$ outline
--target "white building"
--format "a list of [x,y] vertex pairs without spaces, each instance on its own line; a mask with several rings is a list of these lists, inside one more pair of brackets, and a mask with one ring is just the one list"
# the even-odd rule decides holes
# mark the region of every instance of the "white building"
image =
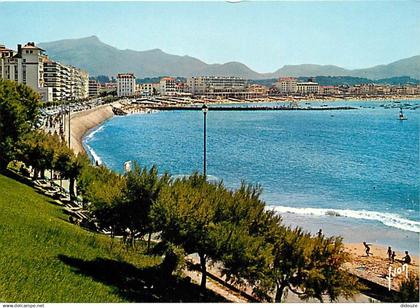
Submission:
[[139,91],[139,93],[143,96],[152,96],[156,94],[160,91],[160,83],[144,83],[138,85]]
[[136,81],[135,77],[133,73],[121,73],[117,75],[117,96],[119,97],[132,96],[135,94],[136,86]]
[[160,79],[160,87],[159,89],[160,95],[165,96],[171,96],[176,94],[177,92],[176,82],[175,78],[169,77],[165,77]]
[[61,64],[48,58],[43,49],[36,46],[32,41],[23,46],[19,45],[17,52],[6,48],[4,45],[0,45],[0,78],[12,80],[25,84],[40,94],[42,101],[49,102],[57,100],[80,99],[88,96],[88,73],[77,68]]
[[275,87],[279,90],[280,93],[285,94],[291,94],[296,93],[298,89],[297,86],[297,79],[292,77],[283,77],[285,78],[281,78],[275,83]]
[[315,82],[310,82],[310,81],[308,82],[298,82],[297,85],[297,92],[302,95],[312,94],[316,94],[319,93],[319,84]]
[[77,68],[70,66],[64,65],[58,62],[48,59],[44,63],[44,79],[46,87],[52,88],[53,98],[54,101],[72,100],[83,99],[88,97],[89,83],[88,85],[89,80],[88,73]]
[[202,76],[198,77],[192,77],[187,79],[187,85],[190,91],[194,95],[198,95],[214,97],[233,97],[242,96],[247,94],[246,87],[247,85],[245,79],[238,77],[209,76]]
[[99,95],[99,91],[100,85],[96,80],[89,80],[89,87],[88,92],[90,97],[94,97]]
[[42,100],[47,102],[52,100],[52,90],[45,87],[44,76],[44,69],[43,64],[47,57],[44,53],[44,50],[38,47],[32,42],[28,42],[25,46],[18,45],[18,49],[17,52],[7,48],[3,45],[0,45],[0,78],[16,81],[16,82],[25,84],[40,94]]
[[70,98],[73,99],[83,99],[88,97],[89,95],[89,77],[88,73],[82,70],[72,66],[70,66],[70,86],[71,84],[70,93]]

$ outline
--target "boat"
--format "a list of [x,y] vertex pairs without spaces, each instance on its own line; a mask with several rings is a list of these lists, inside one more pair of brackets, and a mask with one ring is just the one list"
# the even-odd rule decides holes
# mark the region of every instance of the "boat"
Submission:
[[402,107],[400,107],[399,119],[400,121],[405,120],[407,120],[407,117],[405,117],[402,111]]

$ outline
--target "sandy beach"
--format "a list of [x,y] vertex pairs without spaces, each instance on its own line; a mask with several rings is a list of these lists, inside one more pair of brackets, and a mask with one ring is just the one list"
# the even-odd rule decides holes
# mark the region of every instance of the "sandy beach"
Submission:
[[83,138],[86,133],[91,129],[99,125],[114,115],[112,109],[113,105],[105,105],[94,108],[76,113],[71,116],[71,142],[70,144],[75,153],[85,153],[83,146]]
[[[350,253],[352,258],[351,262],[346,264],[346,268],[351,273],[361,278],[366,279],[387,288],[389,282],[388,278],[390,267],[392,274],[395,269],[401,268],[403,264],[401,260],[405,254],[401,251],[396,251],[395,263],[389,262],[387,254],[387,247],[379,245],[372,245],[370,252],[373,254],[367,257],[362,243],[346,243],[345,245],[346,251]],[[410,254],[412,261],[408,268],[408,273],[409,275],[413,274],[418,277],[419,275],[419,256]],[[391,290],[398,290],[400,284],[405,278],[405,272],[403,272],[399,275],[391,279]]]

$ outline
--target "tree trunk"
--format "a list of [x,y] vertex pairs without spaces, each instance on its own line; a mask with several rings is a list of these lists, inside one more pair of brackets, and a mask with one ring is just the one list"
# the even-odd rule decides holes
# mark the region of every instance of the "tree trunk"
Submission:
[[284,290],[286,285],[282,284],[279,286],[277,286],[277,288],[275,298],[275,302],[277,303],[281,303],[282,298],[283,296]]
[[147,253],[151,252],[150,251],[150,247],[151,241],[152,232],[150,231],[148,235],[147,248]]
[[75,180],[73,177],[70,177],[69,180],[69,185],[70,199],[73,200],[75,196],[75,192],[74,188]]
[[8,165],[8,161],[6,159],[0,158],[0,171],[4,171],[6,170]]
[[206,258],[205,254],[201,253],[199,253],[200,261],[201,270],[202,274],[201,285],[200,285],[203,290],[207,289],[206,288],[207,271],[206,270]]
[[33,168],[33,180],[37,180],[38,176],[38,169],[37,168]]
[[41,179],[45,179],[45,169],[41,169],[41,173],[40,171],[41,174],[40,175]]

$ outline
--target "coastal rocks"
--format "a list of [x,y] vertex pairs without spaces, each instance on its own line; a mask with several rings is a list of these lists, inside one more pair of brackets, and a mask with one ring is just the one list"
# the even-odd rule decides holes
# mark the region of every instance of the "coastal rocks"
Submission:
[[127,113],[123,110],[119,108],[115,107],[112,107],[112,111],[115,115],[120,116],[127,115]]

